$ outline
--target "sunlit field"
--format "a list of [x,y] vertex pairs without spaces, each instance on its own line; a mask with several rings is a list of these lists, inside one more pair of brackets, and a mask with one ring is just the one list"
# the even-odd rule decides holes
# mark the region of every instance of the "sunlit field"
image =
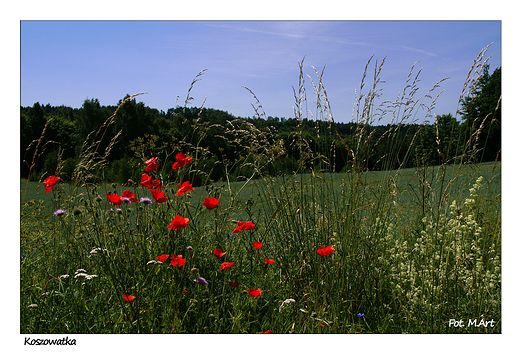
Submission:
[[[60,162],[56,171],[48,171],[36,181],[21,180],[20,271],[20,320],[22,333],[378,333],[501,333],[501,161],[475,162],[472,139],[478,139],[478,133],[461,143],[460,154],[435,165],[417,159],[414,168],[404,168],[400,156],[409,156],[396,150],[400,129],[418,116],[417,112],[394,106],[395,119],[388,131],[389,140],[375,170],[368,168],[368,161],[379,148],[366,126],[377,123],[373,108],[379,67],[376,63],[373,87],[358,98],[355,135],[349,141],[324,127],[318,133],[334,142],[326,146],[313,144],[295,127],[294,148],[300,152],[292,173],[278,173],[277,164],[286,154],[279,144],[246,124],[232,124],[226,129],[235,129],[236,140],[222,142],[247,147],[248,152],[223,179],[213,181],[201,166],[210,162],[228,171],[229,162],[209,159],[195,134],[168,151],[140,155],[141,163],[132,169],[140,178],[117,184],[95,178],[103,174],[111,147],[119,136],[106,137],[104,133],[118,111],[84,142],[80,157],[67,183],[60,174]],[[317,121],[326,122],[332,119],[320,74],[313,82],[317,95]],[[300,87],[295,88],[295,116],[300,120],[306,98],[302,93],[303,68],[301,64]],[[339,149],[350,156],[349,164],[339,173],[333,166]],[[193,122],[198,135],[209,127]],[[452,319],[464,319],[466,325],[455,327]],[[101,139],[109,139],[106,149],[98,150]],[[403,97],[409,104],[418,98]]]

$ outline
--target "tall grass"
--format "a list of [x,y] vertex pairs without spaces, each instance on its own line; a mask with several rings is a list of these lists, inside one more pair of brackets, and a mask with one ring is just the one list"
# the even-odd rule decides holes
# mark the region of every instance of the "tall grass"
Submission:
[[[261,333],[411,333],[500,332],[501,237],[500,220],[500,165],[472,164],[471,149],[464,148],[456,161],[445,161],[438,167],[418,163],[416,169],[401,168],[412,155],[413,144],[405,151],[398,151],[397,138],[406,125],[418,121],[419,107],[426,107],[425,118],[430,118],[437,97],[429,96],[440,86],[441,80],[423,97],[417,98],[419,73],[413,65],[404,88],[394,102],[379,102],[381,75],[385,60],[373,63],[372,57],[365,68],[353,113],[356,129],[353,137],[342,137],[332,130],[333,115],[323,82],[324,71],[313,70],[315,77],[305,75],[303,60],[299,64],[298,86],[294,88],[295,116],[299,123],[291,139],[300,156],[292,175],[276,174],[277,162],[284,157],[284,147],[271,129],[260,129],[240,118],[218,127],[196,120],[192,127],[193,134],[161,151],[160,167],[148,173],[163,184],[168,199],[164,202],[111,204],[105,195],[130,190],[138,198],[152,198],[150,189],[132,181],[127,186],[93,184],[118,135],[112,137],[102,155],[97,151],[114,116],[86,140],[73,180],[75,188],[68,195],[59,183],[52,191],[52,212],[36,201],[21,204],[21,333]],[[246,152],[233,164],[224,158],[218,162],[201,143],[208,129],[220,128],[226,143]],[[314,89],[316,134],[329,143],[320,145],[304,134],[301,123],[307,108],[306,76]],[[473,326],[455,329],[448,326],[450,318],[495,319],[495,327]],[[214,167],[235,171],[238,182],[227,180],[210,184],[207,161],[214,163]],[[393,118],[387,139],[376,137],[370,127],[389,115]],[[347,173],[335,173],[335,156],[340,148],[347,152],[350,159]],[[193,160],[176,171],[170,167],[181,151]],[[182,182],[200,180],[195,190],[176,196]],[[177,215],[190,219],[187,227],[176,229],[167,228]],[[253,107],[258,117],[264,115],[259,98],[247,88],[255,100]],[[202,205],[206,197],[220,199],[216,208],[210,210]],[[136,154],[144,161],[155,156],[135,147]],[[322,247],[333,247],[333,253],[324,256],[317,252]],[[63,216],[50,214],[58,208],[68,210]],[[189,88],[186,104],[190,101],[190,92],[202,71]],[[261,289],[261,296],[251,296],[252,289]],[[180,255],[186,263],[169,262]],[[368,170],[374,160],[380,171]],[[240,230],[243,221],[255,226]],[[219,249],[226,253],[220,258],[214,249]],[[481,66],[481,54],[473,68]]]

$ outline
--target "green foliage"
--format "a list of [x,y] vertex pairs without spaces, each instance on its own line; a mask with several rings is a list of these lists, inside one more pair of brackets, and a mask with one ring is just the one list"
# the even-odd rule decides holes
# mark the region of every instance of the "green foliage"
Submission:
[[489,73],[489,64],[483,66],[483,71],[471,88],[469,95],[465,97],[462,103],[462,113],[465,136],[466,141],[470,141],[475,152],[475,160],[480,162],[500,160],[501,142],[501,68],[495,69],[491,76]]

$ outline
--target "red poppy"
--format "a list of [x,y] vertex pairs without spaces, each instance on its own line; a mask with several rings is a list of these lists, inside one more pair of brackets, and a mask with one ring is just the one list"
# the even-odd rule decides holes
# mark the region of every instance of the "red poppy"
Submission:
[[260,289],[249,289],[248,291],[249,295],[253,297],[257,297],[261,295],[262,294],[262,290]]
[[216,208],[218,203],[219,203],[219,199],[213,198],[205,198],[204,203],[203,201],[203,206],[210,210]]
[[135,296],[129,295],[122,295],[124,299],[126,302],[130,302],[134,300],[135,300]]
[[165,192],[154,189],[150,189],[150,193],[151,192],[153,197],[157,203],[161,203],[165,202],[168,198],[169,197],[165,197]]
[[155,179],[157,180],[151,180],[151,187],[148,188],[151,188],[156,189],[160,189],[164,188],[164,185],[162,185],[160,179]]
[[164,254],[162,255],[154,257],[161,262],[165,262],[168,258],[169,256],[168,254]]
[[151,174],[150,176],[146,174],[142,174],[141,182],[140,183],[141,185],[146,187],[151,188],[153,187],[152,182],[152,178]]
[[220,258],[221,257],[222,257],[228,252],[223,252],[221,249],[217,248],[215,248],[213,252],[213,255]]
[[322,256],[326,256],[332,254],[335,250],[332,246],[328,246],[326,247],[318,247],[318,248],[317,252]]
[[275,263],[275,261],[271,259],[265,259],[265,264],[271,264]]
[[272,330],[268,330],[264,332],[260,332],[263,334],[269,334],[273,333]]
[[181,217],[183,216],[177,215],[172,221],[170,225],[168,225],[168,228],[175,231],[175,230],[179,230],[188,226],[189,222],[189,220],[190,219],[186,218]]
[[184,153],[178,153],[176,156],[176,158],[177,162],[176,162],[172,165],[172,169],[176,170],[184,166],[188,163],[192,161],[192,158],[190,157],[186,157]]
[[110,202],[118,206],[119,204],[120,206],[123,202],[122,197],[116,194],[110,193],[108,194],[106,194],[106,196],[109,201]]
[[247,222],[240,222],[239,220],[238,224],[238,228],[237,226],[232,232],[234,233],[238,233],[244,230],[252,230],[256,227],[255,226],[251,221]]
[[146,161],[147,166],[145,170],[146,172],[150,172],[159,167],[159,163],[158,165],[156,161],[157,161],[158,157],[154,157],[156,158],[152,158]]
[[183,295],[187,295],[188,292],[185,290],[183,290]]
[[226,270],[231,267],[234,267],[234,263],[232,262],[225,262],[221,264],[221,268],[222,270]]
[[253,245],[252,246],[256,249],[259,249],[264,245],[260,242],[255,242],[251,244]]
[[184,265],[186,262],[182,255],[178,255],[172,254],[170,262],[172,266],[176,266],[180,267]]
[[179,188],[176,194],[178,196],[179,196],[190,191],[195,190],[195,188],[192,188],[192,184],[190,184],[188,180],[181,185],[177,184],[178,189]]
[[48,177],[43,181],[43,183],[46,189],[46,193],[47,193],[53,189],[51,188],[54,188],[56,184],[59,179],[60,178],[53,175]]
[[234,282],[229,282],[229,284],[230,286],[235,288],[235,287],[239,286],[236,282],[232,281]]
[[139,202],[139,201],[136,197],[135,199],[135,194],[128,190],[126,190],[122,193],[122,197],[128,198],[131,202]]

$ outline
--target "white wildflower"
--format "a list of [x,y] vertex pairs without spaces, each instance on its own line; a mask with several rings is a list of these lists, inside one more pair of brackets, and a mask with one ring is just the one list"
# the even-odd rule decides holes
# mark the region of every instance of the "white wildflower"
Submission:
[[281,312],[281,311],[284,306],[284,305],[288,304],[292,302],[296,302],[295,300],[290,298],[291,299],[287,299],[283,301],[279,309],[279,312]]

